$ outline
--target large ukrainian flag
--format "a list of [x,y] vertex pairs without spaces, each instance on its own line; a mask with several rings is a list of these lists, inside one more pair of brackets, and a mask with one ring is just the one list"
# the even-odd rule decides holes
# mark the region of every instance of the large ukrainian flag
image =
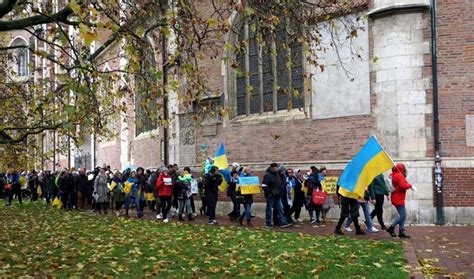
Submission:
[[375,177],[394,167],[394,162],[379,143],[374,136],[371,136],[365,145],[349,163],[344,170],[338,181],[339,188],[339,192],[342,196],[355,199],[363,198],[365,191]]
[[225,149],[224,143],[222,142],[217,150],[213,159],[214,159],[214,166],[218,167],[219,171],[222,175],[224,179],[219,187],[220,191],[225,191],[227,188],[230,181],[230,171],[226,168],[228,168],[228,162],[226,154]]

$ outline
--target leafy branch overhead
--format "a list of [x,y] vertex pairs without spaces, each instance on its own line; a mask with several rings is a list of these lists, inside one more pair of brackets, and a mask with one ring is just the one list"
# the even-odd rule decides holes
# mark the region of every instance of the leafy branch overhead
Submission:
[[[128,121],[135,121],[139,113],[158,125],[169,125],[163,115],[163,97],[173,93],[184,108],[200,103],[198,116],[213,110],[205,99],[219,95],[221,91],[209,82],[208,67],[202,63],[209,60],[218,66],[223,61],[239,71],[233,52],[245,51],[247,40],[229,40],[239,34],[241,24],[245,18],[251,21],[251,27],[262,44],[270,43],[276,39],[278,31],[284,30],[292,41],[305,44],[305,60],[323,70],[325,66],[318,63],[319,57],[325,48],[321,43],[323,36],[319,29],[320,23],[325,22],[337,28],[337,32],[346,34],[348,39],[357,35],[360,18],[340,17],[363,6],[365,2],[339,0],[331,1],[312,1],[208,0],[204,1],[176,0],[159,0],[59,1],[58,6],[51,1],[40,1],[0,0],[0,63],[7,66],[0,69],[0,110],[10,112],[0,116],[0,145],[22,145],[33,135],[40,134],[44,131],[54,131],[59,135],[68,135],[79,145],[84,134],[94,134],[100,137],[109,137],[118,132],[110,123],[124,118]],[[28,74],[19,77],[19,59],[24,51],[28,52]],[[16,42],[15,35],[19,33],[32,39]],[[222,115],[233,108],[224,105],[217,110]],[[164,76],[168,76],[168,83],[164,85]],[[247,75],[244,70],[240,69],[240,74]],[[283,46],[288,48],[291,42]]]

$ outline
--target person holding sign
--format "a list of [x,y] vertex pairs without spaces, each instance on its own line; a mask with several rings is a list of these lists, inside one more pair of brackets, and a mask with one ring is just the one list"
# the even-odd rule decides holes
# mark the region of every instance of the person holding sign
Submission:
[[253,226],[251,222],[251,207],[253,203],[253,193],[260,193],[260,184],[258,178],[251,176],[250,169],[249,167],[244,167],[242,172],[237,179],[238,182],[235,197],[236,202],[243,204],[244,208],[244,212],[240,216],[238,220],[241,226],[243,223],[243,219],[245,218],[248,226]]

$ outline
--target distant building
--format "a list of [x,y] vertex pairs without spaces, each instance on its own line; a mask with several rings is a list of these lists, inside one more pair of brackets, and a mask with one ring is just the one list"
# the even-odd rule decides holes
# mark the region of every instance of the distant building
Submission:
[[[310,165],[326,166],[333,175],[339,175],[347,163],[371,135],[375,135],[395,161],[405,163],[408,168],[408,180],[418,187],[418,192],[408,192],[408,214],[412,223],[436,223],[436,193],[434,179],[435,154],[438,150],[442,160],[444,210],[446,223],[473,223],[474,209],[474,20],[472,13],[474,2],[437,0],[437,37],[433,39],[430,0],[374,0],[356,10],[352,16],[363,16],[365,28],[352,42],[360,53],[360,59],[353,59],[348,46],[340,45],[338,51],[333,50],[321,55],[321,64],[325,65],[323,72],[306,62],[301,44],[291,45],[291,51],[270,56],[260,49],[244,18],[236,16],[233,22],[242,30],[239,35],[226,37],[228,41],[244,38],[249,41],[249,51],[245,54],[235,54],[241,66],[252,74],[248,77],[241,77],[228,65],[211,60],[202,67],[208,73],[210,90],[222,94],[208,99],[210,103],[223,104],[233,109],[225,116],[206,117],[201,125],[195,126],[193,115],[199,108],[183,109],[171,93],[168,104],[171,123],[168,130],[168,138],[163,138],[164,130],[155,123],[141,123],[140,111],[133,110],[134,104],[131,99],[130,107],[136,117],[134,121],[121,119],[112,122],[121,132],[118,138],[100,142],[92,137],[80,151],[76,150],[70,159],[71,165],[83,165],[87,161],[90,166],[106,164],[120,170],[130,165],[157,168],[165,162],[165,144],[168,151],[168,162],[200,168],[204,155],[212,155],[220,142],[225,141],[228,160],[251,166],[256,174],[262,174],[270,162],[280,162],[295,168],[308,169]],[[158,68],[163,64],[153,51],[161,43],[152,41],[150,55]],[[438,71],[432,72],[433,44],[436,40]],[[433,80],[437,76],[438,102],[434,103]],[[248,85],[254,88],[252,94],[244,94]],[[276,44],[285,42],[285,34],[281,34]],[[292,63],[289,69],[284,62],[288,55]],[[286,93],[273,86],[274,82],[291,94]],[[23,74],[21,59],[18,63],[18,72]],[[439,130],[435,124],[435,118],[439,119]],[[439,137],[439,145],[434,143]]]

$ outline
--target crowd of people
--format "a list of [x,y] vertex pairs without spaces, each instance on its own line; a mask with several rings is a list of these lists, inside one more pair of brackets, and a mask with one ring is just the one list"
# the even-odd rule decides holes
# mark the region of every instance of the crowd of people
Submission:
[[[99,214],[106,214],[113,210],[117,216],[128,216],[133,208],[138,218],[144,217],[144,210],[153,212],[156,219],[166,223],[176,216],[180,222],[185,220],[192,221],[197,215],[207,215],[209,225],[217,225],[216,216],[216,206],[219,199],[219,188],[225,178],[214,164],[212,158],[208,158],[202,174],[194,178],[191,168],[185,167],[182,171],[176,164],[162,167],[156,170],[146,170],[140,167],[136,169],[127,169],[123,171],[111,170],[110,166],[97,167],[91,171],[81,168],[77,171],[75,168],[65,169],[59,172],[40,171],[20,172],[15,170],[0,174],[0,191],[9,206],[16,196],[20,205],[26,197],[33,202],[41,199],[68,210],[75,209],[79,210],[90,209]],[[320,224],[327,221],[328,212],[335,206],[335,197],[340,201],[341,213],[335,231],[338,235],[344,234],[343,230],[352,232],[351,223],[354,227],[357,235],[365,234],[358,222],[359,208],[363,209],[367,231],[373,233],[379,232],[372,221],[376,216],[381,230],[385,230],[392,236],[396,236],[395,226],[399,226],[399,237],[409,237],[405,231],[404,225],[406,217],[405,200],[405,192],[412,187],[406,180],[406,167],[401,164],[395,165],[388,181],[382,174],[375,178],[366,191],[365,196],[357,200],[325,192],[322,186],[326,176],[327,168],[312,166],[308,172],[287,167],[273,162],[266,171],[261,184],[266,202],[265,217],[265,228],[271,229],[276,226],[284,228],[303,223],[301,212],[304,207],[309,215],[308,224]],[[242,225],[252,226],[252,214],[253,194],[242,194],[239,183],[239,178],[252,176],[251,168],[234,162],[231,167],[226,193],[233,205],[232,210],[228,215],[231,220]],[[383,206],[386,199],[391,200],[399,215],[387,228],[383,219]],[[195,200],[200,197],[201,207],[196,211]],[[372,203],[375,209],[369,209]]]

